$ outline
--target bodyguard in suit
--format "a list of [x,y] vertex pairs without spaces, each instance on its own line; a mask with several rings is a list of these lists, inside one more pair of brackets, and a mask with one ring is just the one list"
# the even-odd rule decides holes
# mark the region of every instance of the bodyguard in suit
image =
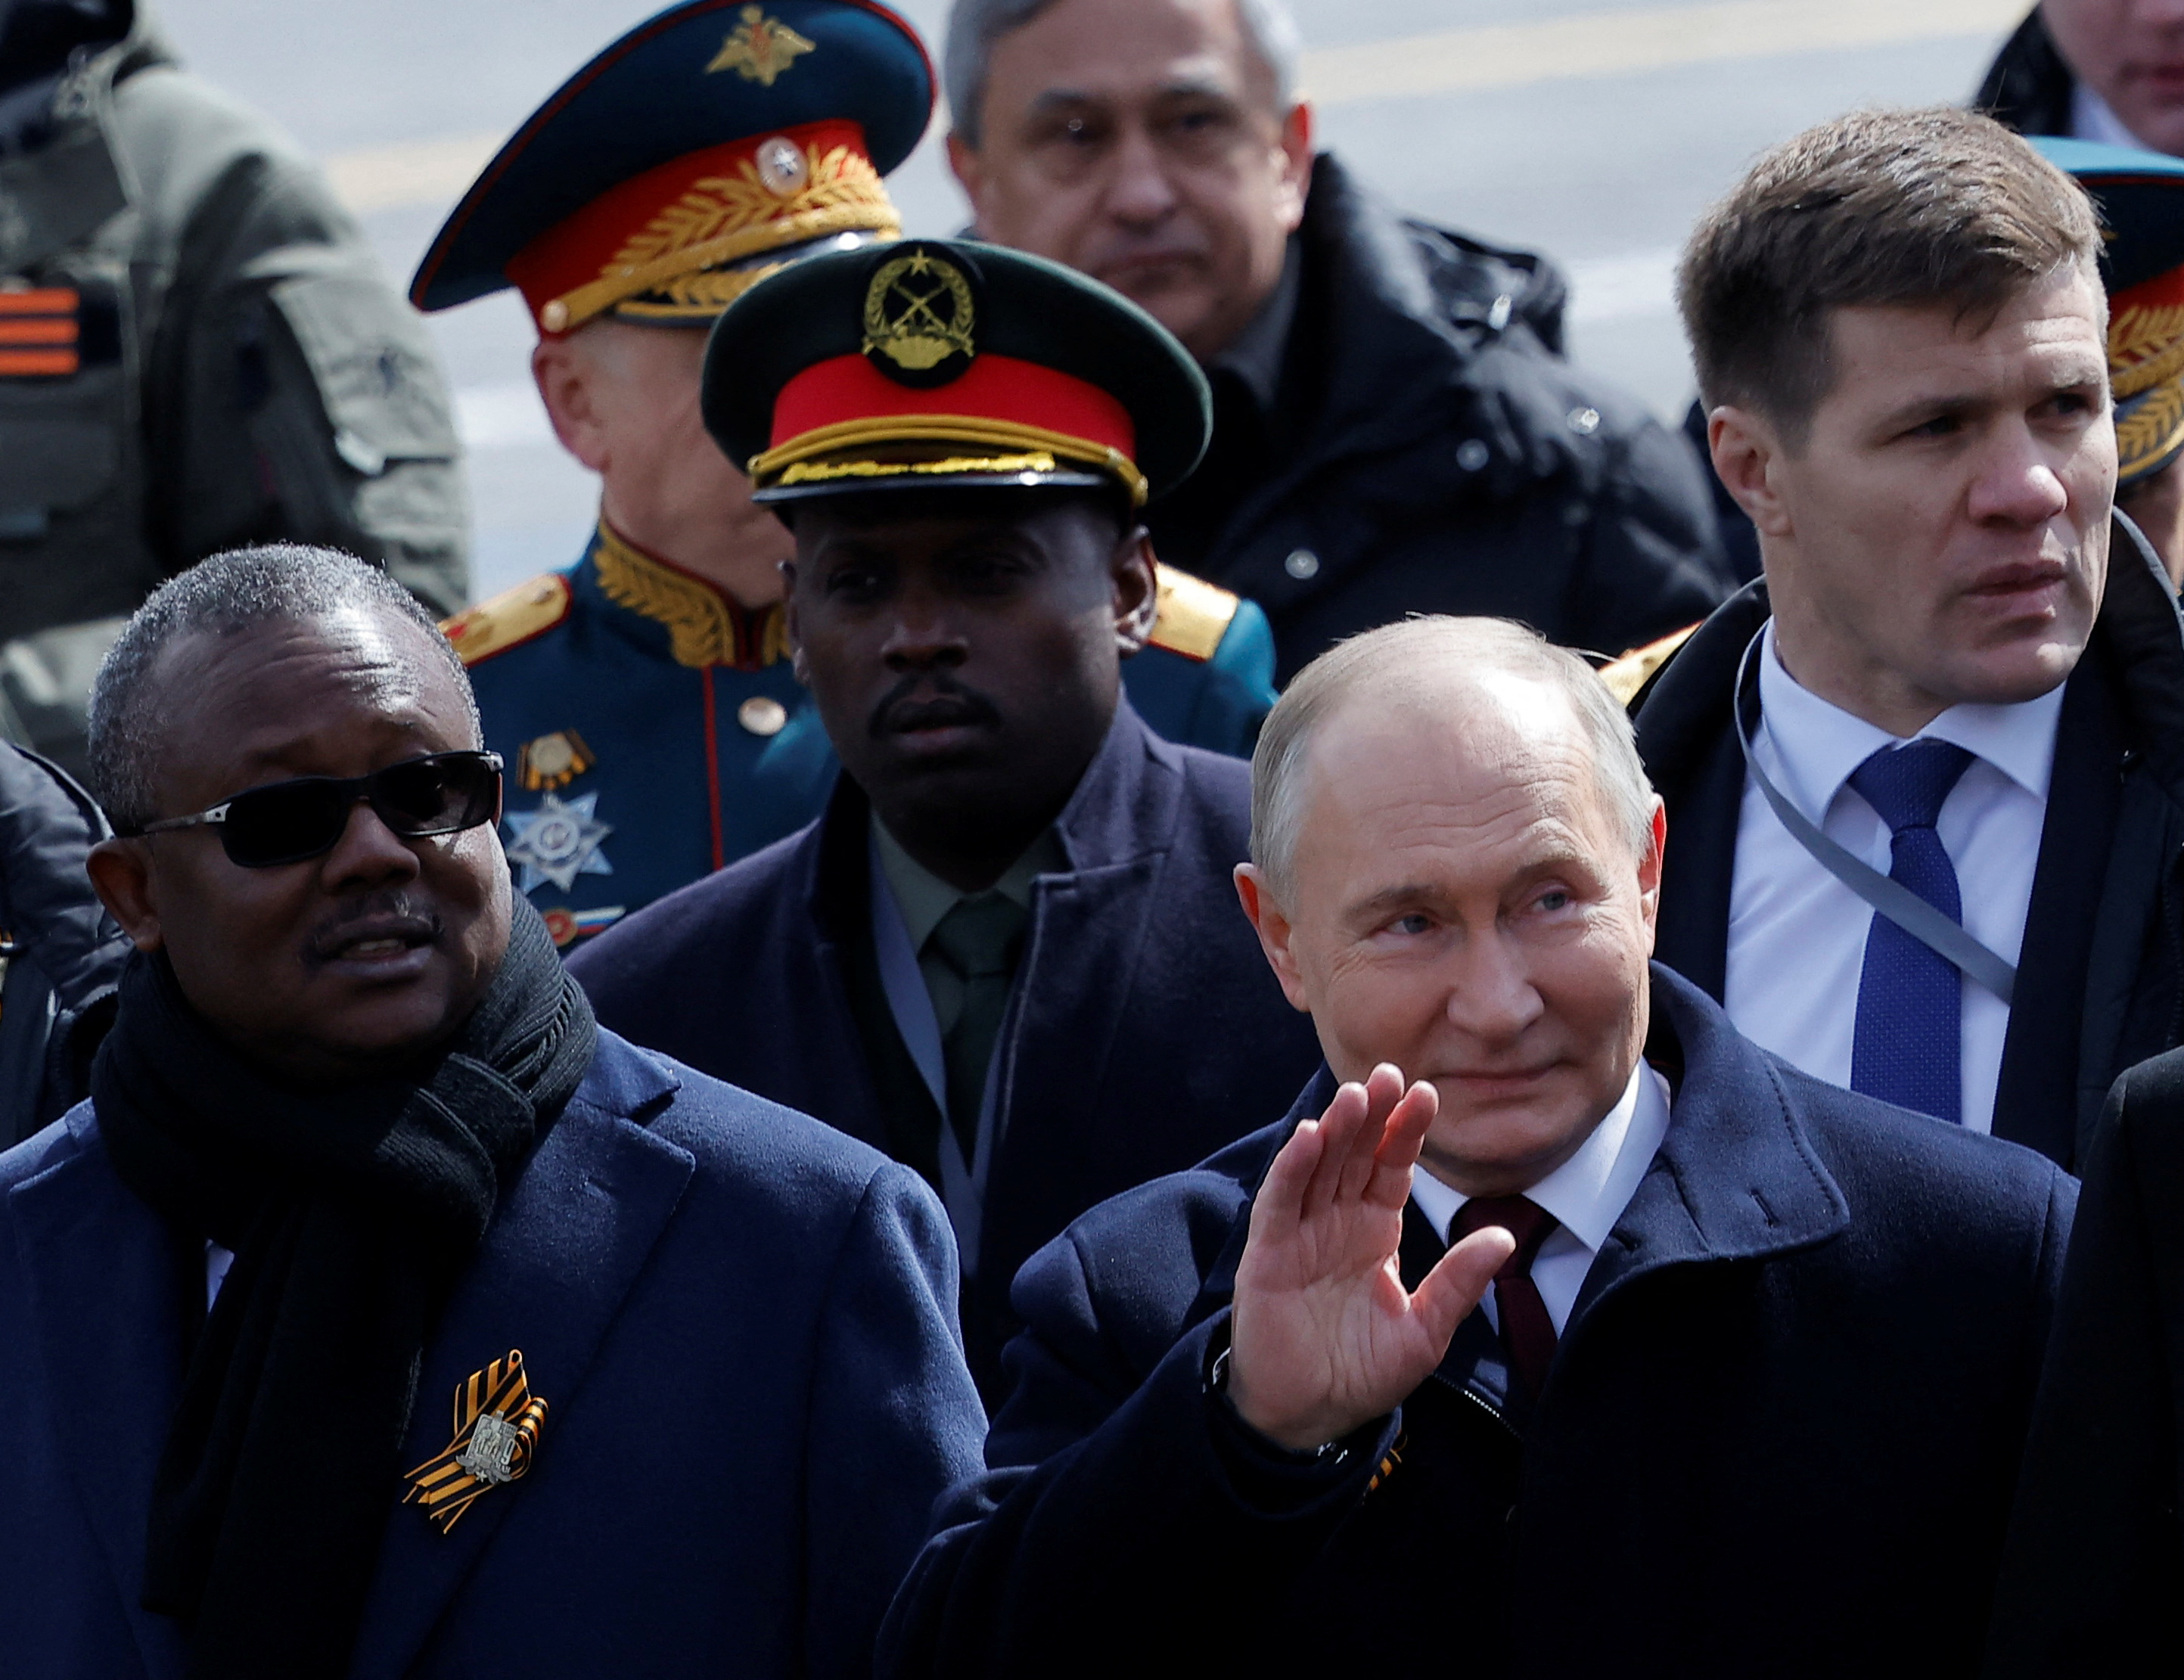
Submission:
[[2083,192],[2028,145],[1981,115],[1940,110],[1855,114],[1807,132],[1768,154],[1702,223],[1684,257],[1680,295],[1707,402],[1715,468],[1758,528],[1766,576],[1709,617],[1654,679],[1638,713],[1638,741],[1675,835],[1663,882],[1659,958],[1721,1003],[1740,1031],[1815,1076],[2073,1161],[2116,1073],[2175,1042],[2184,1012],[2176,954],[2184,948],[2184,633],[2166,576],[2136,531],[2110,513],[2117,469],[2096,222]]
[[2074,1199],[2071,1181],[2040,1156],[1814,1080],[1752,1044],[1696,987],[1649,962],[1664,830],[1621,713],[1582,662],[1500,620],[1419,620],[1355,638],[1301,673],[1271,715],[1255,762],[1253,861],[1239,886],[1284,989],[1312,1012],[1328,1062],[1287,1115],[1202,1164],[1102,1204],[1029,1262],[1015,1288],[1025,1321],[981,1471],[952,1493],[883,1633],[883,1674],[1111,1673],[1148,1649],[1178,1672],[1724,1676],[1966,1675],[1976,1668],[2005,1516]]
[[8,1674],[242,1677],[857,1675],[938,1489],[974,1462],[981,1418],[951,1323],[955,1270],[942,1212],[915,1177],[861,1143],[600,1032],[535,912],[513,894],[493,826],[500,789],[461,668],[431,619],[385,576],[345,556],[290,548],[218,556],[162,588],[132,620],[103,668],[92,711],[98,792],[119,830],[92,858],[98,891],[136,946],[85,1102],[0,1163],[0,1647]]
[[1248,771],[1242,763],[1160,740],[1124,698],[1117,668],[1144,640],[1156,596],[1139,504],[1187,474],[1206,440],[1206,387],[1186,354],[1153,320],[1095,281],[1002,248],[923,241],[810,259],[757,285],[722,317],[705,364],[706,421],[794,531],[788,625],[796,660],[846,770],[821,818],[786,841],[666,899],[579,952],[574,967],[607,1023],[705,1070],[812,1114],[914,1165],[943,1192],[964,1256],[966,1344],[983,1383],[1013,1321],[1006,1291],[1021,1261],[1095,1200],[1199,1158],[1285,1104],[1314,1064],[1310,1030],[1262,970],[1228,883],[1248,833]]
[[[787,531],[752,495],[741,461],[723,457],[699,420],[699,367],[707,328],[750,283],[800,256],[893,240],[901,226],[883,181],[915,147],[933,105],[933,76],[911,25],[869,0],[687,0],[647,19],[576,72],[510,139],[451,214],[412,281],[419,308],[440,310],[513,286],[539,332],[531,368],[558,437],[601,481],[600,521],[582,556],[455,615],[445,627],[472,670],[491,744],[508,759],[514,781],[504,833],[521,884],[566,948],[678,887],[796,831],[822,809],[837,769],[822,725],[789,661],[778,565],[794,552]],[[1192,743],[1244,754],[1273,697],[1273,643],[1263,614],[1212,586],[1172,570],[1162,576],[1162,609],[1128,681],[1153,726]]]

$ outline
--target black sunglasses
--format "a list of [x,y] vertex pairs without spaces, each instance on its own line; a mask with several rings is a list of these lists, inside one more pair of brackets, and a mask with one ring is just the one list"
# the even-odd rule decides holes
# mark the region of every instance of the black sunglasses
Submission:
[[304,777],[253,787],[197,814],[153,821],[123,832],[131,837],[201,826],[217,826],[227,858],[237,865],[255,869],[297,862],[323,854],[338,843],[355,804],[366,801],[389,830],[405,838],[441,836],[492,821],[500,804],[503,759],[495,753],[468,750],[432,754],[398,763],[356,778]]

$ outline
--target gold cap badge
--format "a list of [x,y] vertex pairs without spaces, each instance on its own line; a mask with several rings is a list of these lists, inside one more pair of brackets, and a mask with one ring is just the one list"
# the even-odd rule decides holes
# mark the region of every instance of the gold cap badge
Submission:
[[760,5],[745,5],[740,14],[741,21],[706,68],[707,74],[733,69],[741,77],[768,87],[800,57],[816,50],[815,43],[775,19],[767,17]]
[[521,1351],[514,1349],[458,1385],[454,1401],[454,1438],[440,1455],[406,1475],[410,1485],[401,1503],[421,1505],[430,1520],[446,1533],[483,1492],[522,1477],[532,1466],[548,1404],[530,1394]]
[[915,387],[934,387],[960,376],[975,356],[976,301],[969,279],[956,264],[919,247],[881,263],[866,287],[862,314],[862,352],[872,363],[896,382]]

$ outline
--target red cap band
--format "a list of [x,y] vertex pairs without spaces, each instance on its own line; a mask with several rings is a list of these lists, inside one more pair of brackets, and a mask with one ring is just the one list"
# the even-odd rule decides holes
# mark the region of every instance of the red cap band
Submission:
[[885,376],[862,355],[836,356],[805,369],[784,386],[775,400],[771,447],[777,449],[813,431],[848,421],[939,414],[1025,426],[1083,439],[1134,459],[1134,428],[1124,404],[1095,385],[1048,366],[1003,355],[979,354],[961,377],[935,389],[909,388]]

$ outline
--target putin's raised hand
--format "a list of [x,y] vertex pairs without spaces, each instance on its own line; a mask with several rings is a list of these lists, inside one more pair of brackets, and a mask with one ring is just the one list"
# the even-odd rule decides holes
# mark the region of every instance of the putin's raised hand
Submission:
[[1363,1084],[1345,1083],[1319,1120],[1302,1122],[1277,1156],[1256,1199],[1234,1290],[1228,1377],[1230,1399],[1245,1422],[1277,1444],[1301,1451],[1339,1439],[1391,1410],[1437,1367],[1455,1332],[1515,1247],[1507,1232],[1489,1227],[1450,1249],[1413,1293],[1403,1288],[1396,1259],[1412,1171],[1438,1104],[1434,1087],[1422,1082],[1405,1090],[1399,1070],[1383,1063]]

